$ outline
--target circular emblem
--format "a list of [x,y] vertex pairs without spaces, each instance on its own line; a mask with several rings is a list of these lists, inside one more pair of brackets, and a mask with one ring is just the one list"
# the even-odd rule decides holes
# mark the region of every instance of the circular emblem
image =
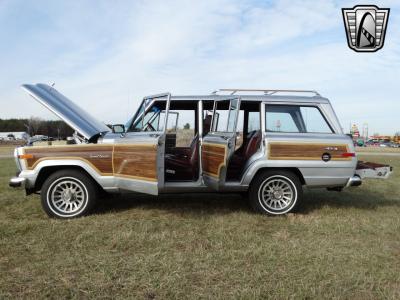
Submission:
[[327,162],[331,160],[331,155],[328,153],[323,153],[322,156],[322,160],[325,162]]

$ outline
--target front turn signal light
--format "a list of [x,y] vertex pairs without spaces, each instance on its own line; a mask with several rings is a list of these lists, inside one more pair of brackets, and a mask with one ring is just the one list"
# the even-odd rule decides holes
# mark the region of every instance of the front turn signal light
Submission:
[[17,156],[19,157],[17,158],[22,159],[32,159],[34,156],[31,154],[22,154]]

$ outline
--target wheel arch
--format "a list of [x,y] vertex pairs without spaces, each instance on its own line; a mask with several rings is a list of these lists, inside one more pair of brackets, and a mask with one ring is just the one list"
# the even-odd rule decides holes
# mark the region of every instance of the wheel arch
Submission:
[[76,170],[81,172],[84,174],[94,182],[98,188],[102,190],[103,188],[96,178],[89,173],[84,167],[77,165],[72,164],[68,164],[66,165],[54,165],[44,166],[40,169],[36,178],[34,188],[33,188],[35,192],[40,191],[43,185],[47,178],[56,172],[62,170]]
[[266,167],[261,167],[256,170],[253,171],[250,177],[247,178],[249,186],[250,185],[256,177],[261,173],[265,171],[275,170],[278,171],[288,171],[294,173],[299,179],[302,185],[305,185],[306,183],[303,175],[299,169],[300,168],[292,167],[270,167],[264,166]]

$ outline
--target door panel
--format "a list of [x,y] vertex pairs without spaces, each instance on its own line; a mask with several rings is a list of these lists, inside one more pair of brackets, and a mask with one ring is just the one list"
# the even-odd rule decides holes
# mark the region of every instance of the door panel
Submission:
[[330,155],[332,161],[342,161],[351,160],[352,158],[348,156],[346,157],[342,155],[350,152],[349,148],[347,144],[329,143],[316,143],[312,142],[308,143],[304,142],[289,141],[285,142],[277,142],[271,141],[269,144],[268,159],[275,160],[322,160],[322,156],[325,152]]
[[231,97],[233,98],[216,101],[214,105],[213,118],[211,129],[211,132],[204,137],[201,146],[201,152],[203,176],[203,180],[206,185],[216,190],[223,188],[225,184],[227,167],[230,158],[233,154],[235,150],[236,136],[236,128],[239,108],[240,106],[240,98],[236,97]]
[[114,154],[113,159],[115,176],[151,181],[157,181],[157,144],[126,144],[128,145],[120,144],[114,146]]
[[226,151],[227,147],[226,145],[209,143],[203,143],[202,152],[203,172],[207,175],[212,177],[219,178],[220,176],[221,168],[225,167],[226,161]]

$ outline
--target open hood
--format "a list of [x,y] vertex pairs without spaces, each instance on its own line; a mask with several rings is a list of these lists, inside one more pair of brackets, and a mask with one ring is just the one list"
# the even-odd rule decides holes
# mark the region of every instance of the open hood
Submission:
[[44,84],[38,84],[34,85],[30,84],[25,84],[21,86],[30,95],[35,99],[54,113],[67,123],[70,126],[88,140],[92,140],[97,136],[102,135],[111,130],[103,123],[97,120],[82,109],[80,107],[64,96],[51,86]]

